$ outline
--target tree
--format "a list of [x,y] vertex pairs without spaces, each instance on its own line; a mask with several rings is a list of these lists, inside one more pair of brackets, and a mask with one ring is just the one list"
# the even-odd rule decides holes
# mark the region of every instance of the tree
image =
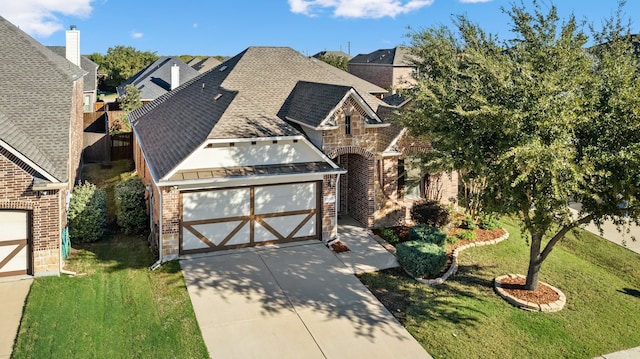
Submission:
[[158,59],[158,57],[155,52],[145,51],[139,51],[132,47],[119,45],[108,49],[106,55],[102,55],[98,53],[91,54],[89,58],[98,64],[100,70],[106,74],[107,78],[107,85],[115,87]]
[[127,114],[142,106],[141,97],[141,91],[135,86],[130,84],[125,86],[125,95],[121,97],[121,106],[123,111]]
[[[569,232],[590,221],[600,224],[608,218],[620,225],[624,220],[620,215],[623,210],[636,225],[640,217],[640,207],[637,203],[640,186],[640,95],[640,78],[637,58],[633,54],[628,25],[623,25],[621,15],[624,2],[619,2],[617,15],[605,21],[601,31],[592,30],[594,41],[603,45],[586,48],[589,38],[584,29],[585,25],[573,17],[561,22],[553,5],[545,12],[538,1],[534,1],[530,12],[522,3],[503,10],[512,20],[513,41],[501,42],[461,15],[454,18],[456,32],[443,27],[410,32],[412,53],[420,59],[415,62],[421,76],[412,94],[412,107],[401,113],[398,120],[414,134],[431,141],[434,150],[432,158],[459,170],[462,176],[483,183],[484,187],[478,197],[484,211],[517,216],[530,241],[529,262],[526,283],[527,290],[537,289],[540,268],[556,244]],[[569,205],[573,200],[583,205],[577,216],[572,215]]]
[[333,54],[324,54],[319,56],[319,60],[320,60],[331,65],[344,71],[348,71],[348,60],[346,57]]

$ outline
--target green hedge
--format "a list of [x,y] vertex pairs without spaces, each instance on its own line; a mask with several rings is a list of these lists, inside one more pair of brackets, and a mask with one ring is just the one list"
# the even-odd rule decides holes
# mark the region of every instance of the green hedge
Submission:
[[443,248],[433,243],[429,243],[424,241],[409,241],[401,243],[396,246],[396,253],[399,264],[410,273],[416,277],[423,278],[432,278],[439,274],[446,266],[447,256]]
[[429,200],[422,202],[418,202],[413,205],[411,209],[411,217],[413,221],[419,224],[426,224],[434,227],[441,228],[448,224],[450,221],[450,217],[449,210],[437,201]]
[[400,238],[399,237],[393,229],[389,228],[384,228],[380,230],[381,235],[385,241],[392,245],[395,245],[400,242]]
[[145,193],[145,187],[140,178],[135,176],[126,179],[118,183],[115,188],[116,213],[117,223],[124,233],[128,235],[133,234],[140,234],[145,232],[148,226],[148,218],[146,210]]
[[88,182],[84,182],[73,189],[69,205],[69,212],[68,217],[70,238],[73,243],[88,242],[93,242],[99,239],[103,236],[106,222],[106,194],[105,190],[98,188],[93,184]]
[[439,246],[443,246],[446,242],[446,234],[434,227],[424,224],[410,227],[409,232],[409,240],[413,241],[418,240],[424,241],[435,244]]

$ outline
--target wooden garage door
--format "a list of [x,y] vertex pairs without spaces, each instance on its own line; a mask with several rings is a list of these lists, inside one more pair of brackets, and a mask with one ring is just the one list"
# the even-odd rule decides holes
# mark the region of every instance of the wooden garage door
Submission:
[[306,182],[285,184],[231,188],[205,191],[183,192],[181,197],[183,212],[180,247],[180,253],[185,254],[295,241],[319,238],[321,231],[320,208],[321,182]]
[[29,246],[28,248],[30,230],[29,229],[29,212],[25,211],[11,210],[0,210],[0,277],[27,274],[29,269]]

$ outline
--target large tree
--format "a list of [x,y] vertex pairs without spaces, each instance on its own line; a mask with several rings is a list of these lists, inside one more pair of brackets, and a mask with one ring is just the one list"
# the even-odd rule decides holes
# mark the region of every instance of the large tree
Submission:
[[[601,30],[590,29],[592,43],[583,23],[572,17],[561,21],[554,6],[545,7],[535,0],[529,10],[523,2],[502,10],[511,20],[514,39],[502,41],[462,16],[454,17],[455,31],[444,27],[415,30],[409,34],[420,78],[412,94],[412,107],[401,113],[399,119],[413,134],[431,141],[434,150],[432,158],[461,172],[464,178],[485,185],[478,198],[483,210],[517,217],[530,242],[530,255],[526,286],[530,290],[536,290],[541,266],[556,244],[570,231],[592,220],[598,224],[610,218],[619,224],[623,221],[622,210],[636,225],[640,216],[640,207],[637,203],[640,186],[640,80],[638,62],[634,53],[628,26],[620,20],[624,2],[619,3],[618,14],[605,21]],[[568,207],[574,201],[583,204],[577,216]]]
[[89,55],[90,59],[98,64],[100,71],[106,75],[106,85],[115,87],[158,59],[158,57],[155,52],[137,50],[133,47],[119,45],[108,49],[106,55],[96,53]]

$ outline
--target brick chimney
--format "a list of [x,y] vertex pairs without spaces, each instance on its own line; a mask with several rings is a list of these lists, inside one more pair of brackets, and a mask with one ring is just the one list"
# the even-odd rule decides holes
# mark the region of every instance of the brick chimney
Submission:
[[80,34],[79,30],[77,30],[75,25],[71,25],[69,30],[66,31],[66,59],[68,60],[80,68]]

